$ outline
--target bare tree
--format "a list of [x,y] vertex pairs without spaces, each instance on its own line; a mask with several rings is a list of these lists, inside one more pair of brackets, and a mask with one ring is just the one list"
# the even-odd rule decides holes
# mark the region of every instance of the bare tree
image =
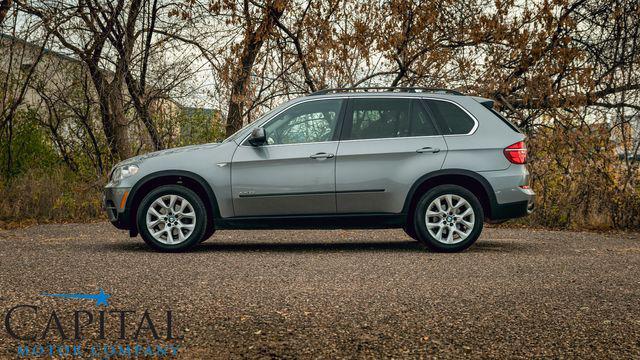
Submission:
[[[111,154],[115,158],[128,158],[131,151],[128,136],[128,121],[125,115],[123,90],[124,78],[124,59],[118,59],[113,72],[108,71],[101,67],[108,38],[114,36],[113,32],[122,14],[125,1],[121,0],[114,3],[99,4],[90,0],[80,2],[78,6],[61,4],[49,5],[45,3],[35,4],[19,3],[21,9],[40,18],[44,27],[55,36],[60,43],[79,57],[86,66],[95,87],[99,102],[103,129],[108,142]],[[67,32],[81,27],[83,33],[72,38],[66,35]],[[81,40],[79,44],[74,42],[75,38]]]
[[258,6],[261,11],[261,16],[256,20],[253,16],[249,1],[244,1],[242,13],[244,20],[244,33],[239,53],[239,57],[232,70],[231,81],[231,92],[227,115],[226,128],[226,132],[228,136],[234,133],[242,127],[243,121],[242,116],[244,108],[248,95],[248,90],[251,75],[255,61],[265,41],[272,33],[275,27],[276,23],[283,14],[285,9],[286,1],[280,0],[270,0],[263,6]]

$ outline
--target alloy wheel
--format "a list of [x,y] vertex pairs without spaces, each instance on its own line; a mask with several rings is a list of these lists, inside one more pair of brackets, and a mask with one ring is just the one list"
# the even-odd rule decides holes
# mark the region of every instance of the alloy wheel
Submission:
[[445,194],[438,197],[431,202],[427,208],[425,216],[425,221],[428,232],[434,239],[441,243],[448,244],[455,244],[464,241],[472,233],[475,223],[475,213],[470,203],[461,196],[453,194]]
[[157,198],[149,207],[146,214],[146,225],[149,232],[158,242],[169,245],[175,245],[186,241],[193,232],[196,225],[196,213],[191,203],[181,196],[177,195],[167,194]]

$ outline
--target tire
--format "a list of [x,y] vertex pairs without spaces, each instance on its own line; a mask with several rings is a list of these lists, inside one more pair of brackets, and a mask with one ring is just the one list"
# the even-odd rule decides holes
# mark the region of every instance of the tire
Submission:
[[[484,217],[482,206],[476,196],[468,190],[460,186],[454,185],[441,185],[435,187],[424,194],[417,203],[414,213],[415,230],[419,242],[432,251],[441,252],[456,252],[463,251],[474,243],[482,232]],[[429,226],[427,226],[427,210],[433,215],[429,217]]]
[[[166,252],[177,252],[187,250],[203,241],[207,232],[207,214],[204,204],[197,194],[184,186],[176,185],[166,185],[155,189],[145,196],[140,204],[136,217],[141,236],[148,245],[155,250]],[[168,210],[170,205],[174,205],[172,210]],[[153,205],[153,211],[149,210]],[[152,233],[154,230],[155,237]]]

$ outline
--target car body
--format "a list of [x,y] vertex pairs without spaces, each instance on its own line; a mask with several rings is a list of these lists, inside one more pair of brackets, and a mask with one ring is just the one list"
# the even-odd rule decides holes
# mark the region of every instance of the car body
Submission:
[[[498,221],[527,215],[533,208],[534,193],[529,187],[524,135],[492,109],[493,101],[448,91],[410,88],[405,90],[369,91],[363,92],[356,89],[326,91],[287,101],[220,143],[199,145],[160,151],[134,157],[116,165],[104,190],[104,203],[109,219],[116,227],[128,230],[133,237],[145,228],[144,220],[166,222],[165,199],[156,203],[161,219],[150,213],[141,215],[140,204],[153,191],[163,186],[182,187],[192,192],[181,199],[193,199],[194,193],[204,206],[203,218],[193,226],[201,227],[198,241],[192,239],[188,245],[170,246],[148,239],[150,232],[141,233],[147,243],[159,250],[183,250],[206,239],[217,229],[304,228],[402,228],[415,239],[429,238],[429,229],[415,229],[422,216],[416,216],[416,208],[425,194],[439,186],[456,186],[452,194],[468,201],[469,208],[476,206],[473,219]],[[427,219],[427,223],[441,219],[447,227],[443,232],[461,239],[465,226],[454,224],[448,217]],[[431,244],[425,244],[434,250],[458,251],[470,245],[460,243],[442,248],[438,242]],[[453,206],[450,199],[445,196],[440,204],[435,203],[441,217]],[[172,202],[170,189],[159,195]],[[174,231],[161,227],[155,229],[168,233]],[[169,224],[180,227],[179,220]]]

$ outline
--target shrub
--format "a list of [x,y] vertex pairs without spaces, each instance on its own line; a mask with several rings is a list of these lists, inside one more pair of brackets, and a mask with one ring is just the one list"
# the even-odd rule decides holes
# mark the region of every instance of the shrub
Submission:
[[0,196],[3,200],[0,204],[0,227],[7,227],[38,222],[66,222],[70,221],[79,222],[87,221],[104,217],[101,207],[101,195],[100,190],[104,182],[87,179],[80,176],[61,164],[50,168],[31,168],[9,180],[0,178]]

